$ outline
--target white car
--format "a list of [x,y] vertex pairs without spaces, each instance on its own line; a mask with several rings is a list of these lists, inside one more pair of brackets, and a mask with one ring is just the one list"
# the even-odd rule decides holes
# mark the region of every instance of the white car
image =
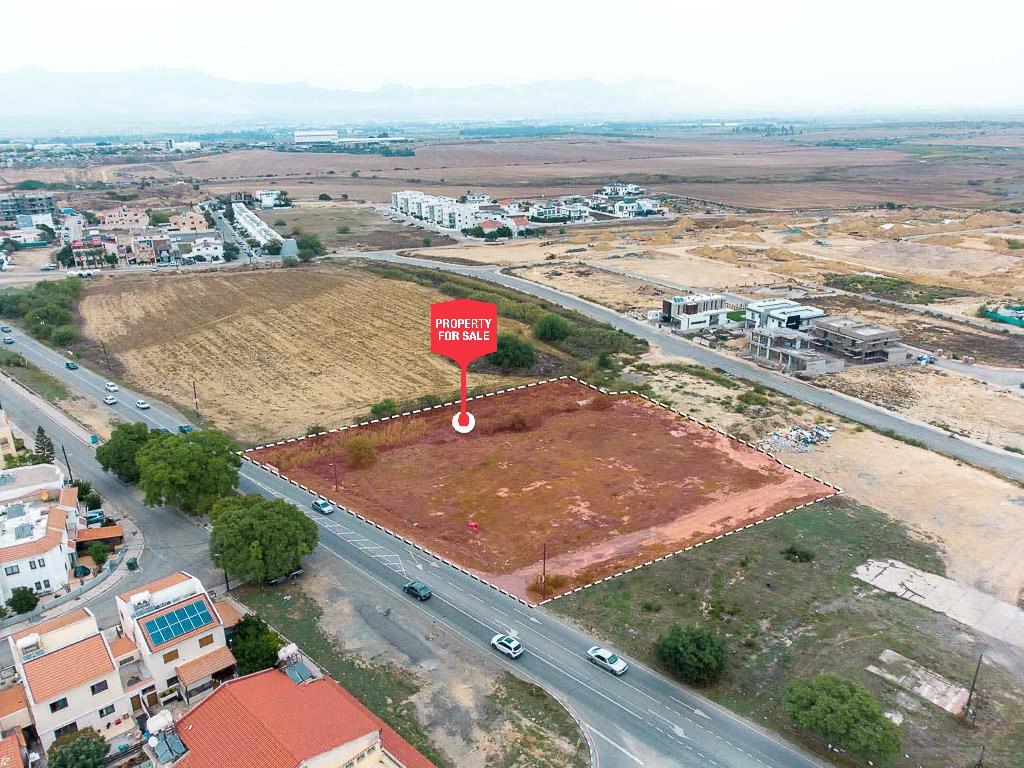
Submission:
[[118,401],[117,398],[112,395],[108,394],[108,395],[104,397],[103,402],[108,405],[113,405],[119,402]]
[[138,409],[142,410],[146,410],[150,409],[150,404],[146,401],[141,399],[136,401],[135,405]]
[[105,390],[109,392],[115,392],[119,391],[119,386],[115,383],[107,381],[104,386]]
[[598,646],[593,646],[587,650],[587,655],[592,662],[598,666],[618,676],[624,674],[628,669],[628,665],[624,660],[608,649]]
[[496,634],[490,641],[491,646],[500,652],[514,659],[519,657],[524,652],[524,648],[521,642],[512,636],[504,634]]

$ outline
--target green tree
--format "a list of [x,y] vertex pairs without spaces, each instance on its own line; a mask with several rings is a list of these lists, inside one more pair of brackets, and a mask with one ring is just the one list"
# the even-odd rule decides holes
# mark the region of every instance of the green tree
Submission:
[[536,319],[532,327],[534,337],[540,340],[549,341],[553,341],[562,340],[572,334],[573,329],[569,321],[559,315],[552,313],[545,313]]
[[505,370],[527,368],[535,364],[537,359],[535,350],[527,341],[514,334],[503,333],[498,336],[496,351],[485,358],[490,362]]
[[783,691],[783,705],[787,716],[797,724],[822,738],[865,758],[881,758],[897,753],[900,748],[900,729],[886,717],[880,704],[866,687],[855,681],[834,675],[821,674],[810,678],[792,680]]
[[423,237],[421,241],[423,246],[428,247],[432,244],[432,239],[429,237]]
[[50,336],[50,340],[53,345],[58,347],[65,348],[75,343],[78,339],[78,333],[74,327],[69,325],[63,325],[54,329]]
[[297,239],[298,257],[300,261],[306,262],[315,257],[322,256],[326,251],[321,241],[318,236],[312,233],[304,233]]
[[243,496],[233,496],[222,498],[215,503],[210,513],[211,526],[210,549],[214,563],[231,575],[260,582],[281,577],[298,567],[302,559],[313,551],[318,541],[318,529],[316,524],[293,504],[280,499],[269,500],[255,494]]
[[283,640],[257,615],[245,615],[235,626],[229,645],[230,649],[236,660],[236,671],[239,676],[246,675],[276,666],[278,650],[283,646]]
[[726,661],[726,651],[724,642],[718,634],[709,628],[674,625],[659,638],[655,646],[656,654],[674,676],[687,683],[697,685],[707,685],[716,681],[724,670]]
[[264,246],[264,250],[271,255],[280,255],[282,248],[282,243],[276,239],[270,239]]
[[318,197],[318,200],[323,201],[328,201],[332,200],[332,198],[329,194],[325,193],[321,193]]
[[223,247],[223,257],[224,261],[229,262],[237,259],[239,254],[239,250],[238,246],[230,242],[224,242]]
[[97,461],[104,470],[112,472],[123,482],[137,482],[140,474],[137,458],[139,450],[160,433],[149,430],[144,423],[120,423],[115,426],[109,440],[97,447],[95,453]]
[[56,235],[54,231],[50,226],[43,224],[37,224],[35,228],[42,233],[44,241],[48,244],[52,244],[56,240]]
[[48,765],[52,768],[102,768],[105,763],[105,758],[109,750],[109,745],[105,738],[92,728],[86,728],[81,730],[61,736],[52,744],[47,753]]
[[234,223],[235,219],[235,215],[233,205],[229,202],[224,205],[224,213],[223,215],[226,220],[231,223]]
[[39,599],[34,590],[28,587],[22,586],[13,588],[11,598],[8,599],[7,604],[10,609],[17,614],[21,614],[29,612],[35,609],[38,603]]
[[138,487],[145,493],[144,502],[150,506],[170,504],[189,514],[207,514],[218,499],[232,494],[237,485],[239,468],[241,461],[237,454],[238,446],[224,434],[210,429],[184,434],[160,434],[147,442],[138,452],[136,458],[139,471]]
[[94,489],[90,481],[81,479],[72,484],[78,488],[78,497],[85,506],[87,510],[101,509],[103,504],[102,498],[98,492]]
[[35,453],[43,458],[48,462],[54,461],[55,455],[55,448],[53,442],[46,433],[41,424],[37,429],[35,437]]
[[104,541],[94,541],[90,543],[88,550],[90,556],[95,563],[97,567],[102,568],[107,561],[110,553],[110,548]]

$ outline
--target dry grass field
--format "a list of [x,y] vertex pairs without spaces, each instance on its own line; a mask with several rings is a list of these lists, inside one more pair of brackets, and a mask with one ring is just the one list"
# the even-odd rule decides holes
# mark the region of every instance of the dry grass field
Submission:
[[[302,269],[217,272],[201,274],[105,278],[92,285],[79,305],[84,334],[92,341],[102,341],[124,380],[187,411],[193,410],[192,381],[196,381],[203,419],[249,445],[298,433],[314,422],[336,425],[367,412],[371,404],[387,398],[403,399],[458,390],[459,369],[428,351],[429,304],[448,298],[413,283],[379,278],[354,268],[314,267]],[[492,375],[470,374],[470,385],[499,388],[522,380]]]
[[440,245],[452,241],[439,233],[418,230],[392,222],[368,205],[351,202],[316,201],[298,203],[290,209],[259,211],[261,218],[279,231],[296,237],[302,233],[313,233],[318,235],[328,250],[342,249],[351,250],[386,250],[423,246],[423,237],[429,237],[432,244]]

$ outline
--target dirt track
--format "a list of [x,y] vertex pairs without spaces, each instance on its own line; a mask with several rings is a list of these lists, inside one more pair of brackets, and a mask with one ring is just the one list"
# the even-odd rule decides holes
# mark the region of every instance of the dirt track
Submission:
[[[250,458],[279,467],[282,473],[461,564],[518,595],[535,599],[541,595],[527,589],[541,571],[542,548],[546,541],[547,571],[561,592],[828,495],[833,489],[786,469],[767,456],[636,396],[606,397],[568,379],[472,402],[478,428],[469,436],[459,436],[450,427],[450,408],[250,453]],[[377,445],[376,462],[358,470],[345,465],[346,442],[365,435]],[[337,491],[333,481],[335,465],[339,468]]]

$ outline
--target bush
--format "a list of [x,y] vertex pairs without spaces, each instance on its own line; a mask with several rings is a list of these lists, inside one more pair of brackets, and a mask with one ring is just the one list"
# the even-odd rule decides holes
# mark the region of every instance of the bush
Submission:
[[264,246],[265,252],[271,255],[280,255],[282,248],[282,243],[276,239],[270,239]]
[[399,404],[391,398],[372,404],[370,409],[371,413],[375,418],[379,418],[393,415],[399,411]]
[[299,263],[298,259],[295,256],[289,255],[282,258],[282,266],[286,268],[296,267]]
[[342,450],[346,465],[352,468],[362,468],[367,467],[373,464],[376,458],[376,450],[370,438],[364,435],[360,435],[352,438],[343,443]]
[[813,552],[807,549],[801,548],[791,544],[781,551],[786,560],[793,562],[809,563],[813,561],[815,556]]
[[793,680],[785,688],[782,699],[786,715],[795,723],[822,738],[865,758],[881,758],[897,753],[900,748],[900,729],[886,717],[881,706],[868,689],[859,683],[839,676],[822,674],[806,679]]
[[430,237],[423,237],[421,241],[423,246],[425,247],[429,247],[432,243],[432,241]]
[[655,650],[658,657],[673,675],[684,682],[695,685],[708,685],[718,680],[725,668],[726,651],[724,642],[717,633],[710,629],[701,627],[684,627],[674,624],[656,643]]
[[326,193],[322,193],[318,195],[318,200],[323,201],[331,201],[332,197],[328,194]]
[[314,435],[327,431],[326,427],[319,423],[314,423],[306,427],[305,435],[309,436]]
[[277,662],[278,651],[283,645],[283,640],[257,615],[245,615],[236,625],[229,646],[237,662],[236,671],[239,676],[251,674],[274,666]]
[[537,359],[536,353],[531,344],[515,334],[502,333],[497,337],[497,351],[485,357],[489,362],[505,370],[528,368],[534,365]]
[[274,222],[274,226],[276,227],[280,227],[287,226],[287,223],[285,219],[281,218],[277,218]]
[[39,602],[39,598],[35,591],[28,587],[21,586],[13,588],[11,597],[7,602],[8,607],[14,612],[18,614],[26,613],[35,609]]
[[50,768],[100,768],[105,765],[105,759],[110,746],[105,738],[92,728],[86,728],[81,730],[66,734],[54,741],[47,753],[47,761]]
[[572,334],[573,329],[569,321],[559,315],[552,313],[546,313],[537,318],[532,327],[534,337],[540,340],[547,341],[553,341],[562,340]]
[[350,227],[347,225],[337,225],[336,230],[337,234],[344,235],[350,233]]
[[102,568],[107,561],[110,553],[110,548],[104,541],[94,541],[89,546],[88,551],[90,556],[98,567]]

